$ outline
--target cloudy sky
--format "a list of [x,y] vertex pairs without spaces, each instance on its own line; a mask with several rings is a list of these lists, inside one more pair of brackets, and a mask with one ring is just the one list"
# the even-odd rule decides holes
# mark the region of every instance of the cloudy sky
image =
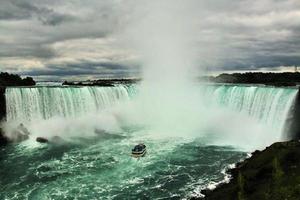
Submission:
[[[40,80],[62,80],[62,79],[136,76],[140,75],[141,65],[143,65],[141,53],[134,43],[139,42],[133,39],[142,35],[142,39],[147,40],[148,35],[142,29],[148,26],[154,31],[161,28],[141,19],[157,14],[156,9],[159,9],[165,13],[172,15],[170,27],[177,23],[186,24],[191,27],[178,26],[187,30],[187,35],[192,36],[192,47],[195,51],[195,63],[199,68],[211,71],[260,70],[279,70],[289,69],[289,66],[300,65],[300,0],[188,0],[184,1],[187,9],[174,11],[172,4],[178,4],[178,0],[166,0],[156,1],[155,7],[145,0],[67,0],[0,0],[0,71],[6,71],[27,76],[33,76]],[[145,24],[139,26],[140,22]],[[164,24],[166,28],[169,24]]]

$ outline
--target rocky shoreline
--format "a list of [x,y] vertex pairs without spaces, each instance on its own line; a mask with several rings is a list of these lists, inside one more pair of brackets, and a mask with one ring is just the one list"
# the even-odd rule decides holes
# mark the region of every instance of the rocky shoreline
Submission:
[[209,190],[207,189],[200,192],[206,196],[202,198],[194,197],[190,199],[221,200],[259,200],[280,200],[284,199],[289,200],[298,200],[300,195],[300,142],[295,140],[291,141],[285,142],[278,142],[273,144],[262,151],[258,151],[253,152],[251,157],[237,164],[235,168],[227,170],[232,178],[229,183],[220,184],[215,190]]

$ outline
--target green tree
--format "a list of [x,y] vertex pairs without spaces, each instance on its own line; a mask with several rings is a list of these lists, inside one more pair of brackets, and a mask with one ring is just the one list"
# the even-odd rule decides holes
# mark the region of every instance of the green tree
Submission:
[[245,183],[244,178],[239,170],[237,183],[238,185],[238,195],[237,199],[240,200],[245,200],[244,191],[244,185]]

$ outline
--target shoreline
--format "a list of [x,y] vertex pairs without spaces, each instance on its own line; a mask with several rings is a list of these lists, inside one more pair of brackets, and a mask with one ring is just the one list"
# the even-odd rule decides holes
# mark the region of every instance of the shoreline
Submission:
[[[228,184],[231,180],[233,178],[231,174],[230,175],[230,170],[236,168],[237,164],[242,162],[248,159],[252,156],[252,153],[248,152],[246,157],[236,162],[229,164],[224,168],[222,169],[220,173],[224,176],[223,179],[220,180],[216,182],[215,181],[211,181],[208,185],[204,187],[199,187],[201,188],[197,189],[197,192],[193,192],[193,193],[189,199],[202,199],[206,196],[202,192],[207,190],[212,191],[224,184]],[[194,194],[196,195],[193,195]]]
[[224,199],[222,200],[243,199],[253,200],[260,199],[277,199],[283,197],[286,199],[297,199],[300,192],[300,186],[298,180],[300,177],[300,141],[292,140],[287,142],[277,142],[273,144],[261,151],[257,150],[253,152],[251,157],[245,159],[244,161],[236,163],[236,167],[227,171],[230,175],[232,177],[228,183],[220,183],[215,189],[211,190],[209,188],[205,189],[200,192],[205,197],[191,197],[190,199],[194,200],[198,199],[213,200]]

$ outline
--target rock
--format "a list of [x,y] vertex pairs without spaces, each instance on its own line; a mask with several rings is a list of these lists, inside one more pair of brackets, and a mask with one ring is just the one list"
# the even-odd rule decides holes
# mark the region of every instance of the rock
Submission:
[[8,139],[5,135],[1,128],[0,129],[0,146],[8,144],[9,140]]
[[6,88],[1,86],[0,87],[0,122],[5,120],[6,114],[6,105],[5,96],[5,92]]
[[55,136],[51,137],[50,139],[48,139],[44,137],[37,137],[36,140],[37,142],[42,143],[57,144],[61,144],[65,143],[65,139],[64,141],[61,137],[57,136]]
[[[240,199],[255,200],[262,199],[279,200],[283,199],[290,200],[294,200],[299,199],[300,193],[300,143],[297,141],[291,141],[287,142],[280,142],[272,144],[271,146],[262,151],[255,151],[251,157],[237,164],[235,168],[228,171],[232,177],[231,181],[227,184],[220,185],[214,190],[203,190],[201,193],[205,195],[204,199],[211,200],[229,200]],[[196,197],[191,199],[197,199]]]
[[42,137],[37,137],[36,140],[37,142],[42,143],[47,143],[50,141],[46,138]]

